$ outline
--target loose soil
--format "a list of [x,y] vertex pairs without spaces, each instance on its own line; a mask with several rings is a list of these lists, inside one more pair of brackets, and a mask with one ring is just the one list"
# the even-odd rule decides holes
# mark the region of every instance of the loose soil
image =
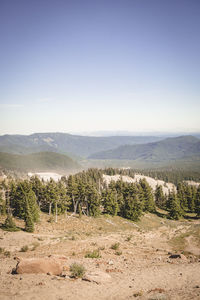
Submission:
[[[169,299],[200,299],[200,261],[199,257],[200,241],[200,220],[193,220],[173,221],[150,214],[143,216],[141,222],[135,223],[119,217],[102,216],[98,218],[70,216],[60,216],[57,223],[48,222],[49,216],[42,214],[40,224],[36,225],[35,232],[31,234],[23,231],[13,232],[7,232],[0,229],[0,246],[2,250],[0,257],[0,300],[30,300],[41,299],[45,300],[90,299],[152,299],[162,300]],[[46,257],[50,255],[65,256],[63,263],[64,267],[63,276],[55,276],[44,274],[10,274],[17,263],[15,257],[21,258]],[[75,262],[84,265],[86,272],[85,279],[90,278],[90,274],[101,274],[94,280],[83,280],[70,277],[70,265]],[[85,258],[85,254],[98,249],[100,254],[100,258]],[[24,225],[21,220],[16,220],[17,226],[23,229]],[[180,258],[169,258],[170,254],[182,254]],[[119,242],[119,247],[116,251],[110,247]],[[22,247],[27,245],[29,249],[25,252],[21,252]],[[2,224],[5,218],[0,218]]]

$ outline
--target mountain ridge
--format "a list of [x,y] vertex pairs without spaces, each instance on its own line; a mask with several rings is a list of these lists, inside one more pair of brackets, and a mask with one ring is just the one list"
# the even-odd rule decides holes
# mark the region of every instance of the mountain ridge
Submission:
[[86,157],[96,152],[101,151],[112,149],[121,145],[128,144],[136,144],[157,141],[163,139],[159,137],[148,136],[144,137],[132,136],[122,136],[100,137],[83,136],[79,135],[74,135],[67,133],[52,132],[50,133],[34,133],[30,135],[6,135],[0,136],[0,151],[15,154],[30,154],[30,153],[47,151],[70,155],[74,156]]
[[200,155],[200,141],[198,138],[188,135],[190,136],[183,136],[172,138],[167,138],[163,140],[151,143],[136,145],[124,145],[111,150],[99,152],[89,156],[89,159],[122,159],[152,161],[164,161],[169,160],[178,159],[194,155]]

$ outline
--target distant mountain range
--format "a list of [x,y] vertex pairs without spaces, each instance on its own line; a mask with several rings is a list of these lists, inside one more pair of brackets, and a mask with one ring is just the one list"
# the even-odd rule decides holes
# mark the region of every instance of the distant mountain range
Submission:
[[24,155],[5,153],[0,152],[0,168],[4,169],[21,172],[45,172],[52,171],[56,172],[65,173],[71,171],[76,171],[81,169],[81,166],[66,155],[61,154],[53,152],[41,152],[32,154]]
[[37,172],[54,171],[62,173],[72,170],[78,170],[82,168],[99,166],[104,167],[110,166],[117,167],[132,167],[137,169],[158,168],[173,168],[200,171],[200,139],[193,136],[184,136],[162,139],[158,137],[142,136],[122,136],[100,137],[93,137],[72,135],[63,133],[36,133],[28,136],[22,135],[8,135],[0,136],[0,168],[25,172]]
[[0,136],[0,152],[3,152],[15,154],[28,154],[38,152],[45,152],[43,151],[55,152],[69,155],[73,157],[79,156],[87,158],[86,157],[96,152],[101,151],[112,149],[122,145],[129,144],[141,144],[153,142],[163,139],[159,137],[147,136],[122,136],[100,137],[94,137],[73,135],[65,133],[36,133],[31,135],[6,135]]
[[187,158],[193,156],[200,156],[200,139],[192,136],[180,136],[182,137],[170,138],[164,139],[164,140],[151,143],[136,145],[124,145],[111,150],[106,151],[102,151],[89,156],[90,159],[100,159],[135,160],[145,162],[158,162],[169,161]]

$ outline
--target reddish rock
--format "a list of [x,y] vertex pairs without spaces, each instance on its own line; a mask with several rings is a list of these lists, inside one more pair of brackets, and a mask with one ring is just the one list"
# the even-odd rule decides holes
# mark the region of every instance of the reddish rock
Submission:
[[19,260],[17,264],[15,272],[18,274],[25,274],[23,273],[30,274],[37,274],[41,273],[53,275],[61,275],[63,268],[59,260],[54,258],[49,257],[47,258],[32,258]]

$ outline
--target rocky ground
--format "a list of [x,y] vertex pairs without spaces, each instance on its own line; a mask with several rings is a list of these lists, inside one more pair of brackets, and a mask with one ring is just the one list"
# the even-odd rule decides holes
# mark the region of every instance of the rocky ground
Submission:
[[[173,221],[149,214],[144,216],[140,222],[135,224],[119,217],[104,216],[99,218],[78,217],[74,216],[59,217],[58,223],[48,222],[49,217],[42,214],[40,224],[36,224],[36,229],[33,234],[22,231],[16,232],[7,232],[0,229],[0,245],[1,249],[0,260],[0,299],[5,300],[9,299],[22,300],[46,299],[50,300],[81,299],[158,299],[162,300],[169,299],[200,299],[200,220]],[[50,255],[61,261],[63,271],[61,277],[49,274],[11,274],[19,259],[48,257]],[[71,278],[70,266],[75,262],[85,266],[86,272],[82,279]],[[85,258],[88,253],[96,254],[97,258]],[[18,220],[17,225],[23,229],[24,223]],[[3,217],[0,222],[4,222]]]

